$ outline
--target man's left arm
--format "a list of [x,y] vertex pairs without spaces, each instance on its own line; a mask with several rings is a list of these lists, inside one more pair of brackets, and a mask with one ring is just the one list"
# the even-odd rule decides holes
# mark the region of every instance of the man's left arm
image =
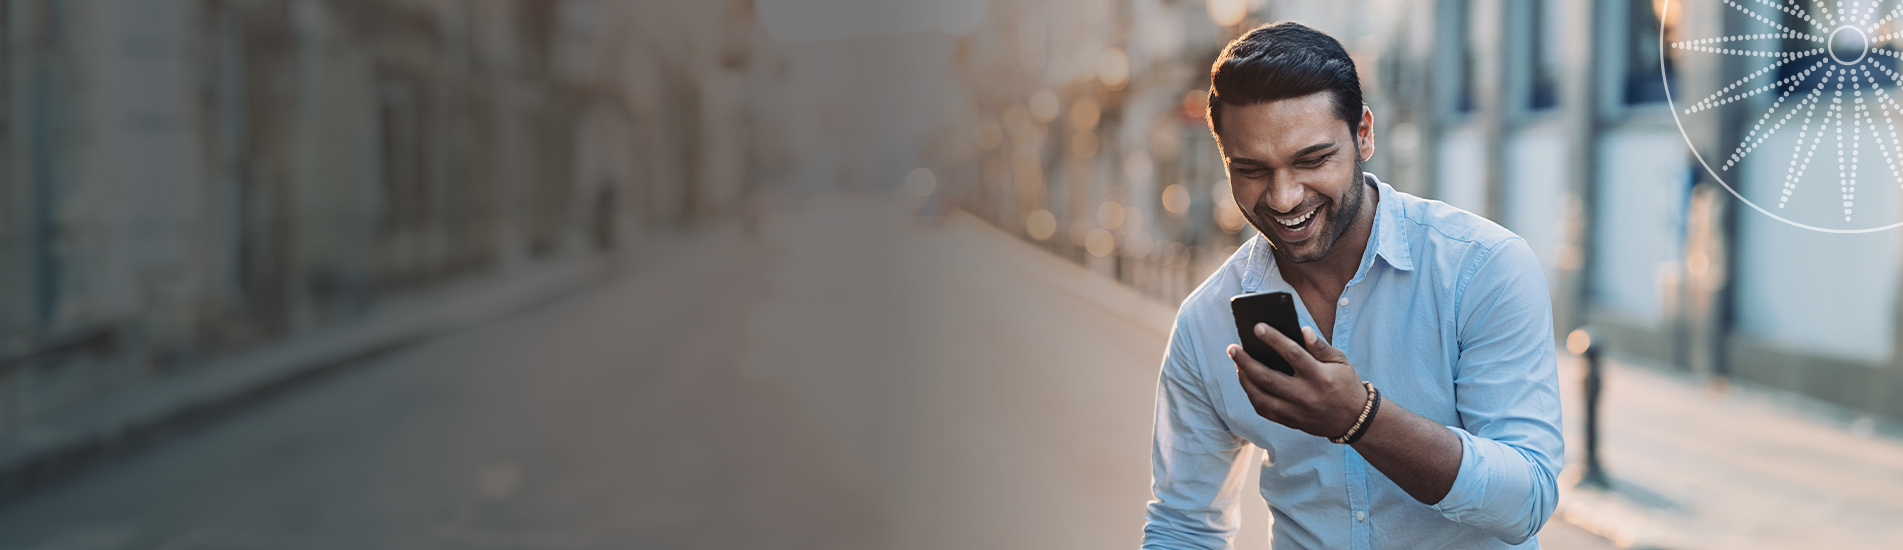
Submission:
[[1456,407],[1463,426],[1449,428],[1460,440],[1462,449],[1458,474],[1446,496],[1432,506],[1447,518],[1480,528],[1507,542],[1516,544],[1536,535],[1557,505],[1557,474],[1563,464],[1564,450],[1550,298],[1542,269],[1526,242],[1516,239],[1500,245],[1479,265],[1463,292],[1457,293],[1459,354],[1455,382]]

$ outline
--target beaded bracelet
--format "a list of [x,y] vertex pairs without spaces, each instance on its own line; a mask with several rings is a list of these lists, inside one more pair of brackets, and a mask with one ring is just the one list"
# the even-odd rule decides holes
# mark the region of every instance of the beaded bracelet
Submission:
[[1380,402],[1380,394],[1370,381],[1362,381],[1364,386],[1368,392],[1368,398],[1360,415],[1356,421],[1343,436],[1329,439],[1332,443],[1343,444],[1352,444],[1358,441],[1365,433],[1364,429],[1378,410]]
[[1380,390],[1373,388],[1371,383],[1369,387],[1373,395],[1371,399],[1373,405],[1359,429],[1352,435],[1347,437],[1345,443],[1351,445],[1366,435],[1374,419],[1378,414],[1381,404]]

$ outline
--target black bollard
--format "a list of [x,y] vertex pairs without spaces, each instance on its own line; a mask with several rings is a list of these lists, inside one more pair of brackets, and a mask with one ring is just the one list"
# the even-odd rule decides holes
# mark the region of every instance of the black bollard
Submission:
[[1585,458],[1584,468],[1579,486],[1603,489],[1610,489],[1610,479],[1605,473],[1599,456],[1600,436],[1600,407],[1603,376],[1602,353],[1603,345],[1592,337],[1591,331],[1579,329],[1586,332],[1584,349],[1582,354],[1587,363],[1587,372],[1584,378],[1585,417]]

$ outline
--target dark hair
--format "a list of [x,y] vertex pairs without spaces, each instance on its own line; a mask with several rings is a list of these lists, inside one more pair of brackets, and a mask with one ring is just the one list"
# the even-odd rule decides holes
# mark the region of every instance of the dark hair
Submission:
[[1213,134],[1219,132],[1222,105],[1245,106],[1304,96],[1326,91],[1333,95],[1336,115],[1349,125],[1351,132],[1358,131],[1364,102],[1359,78],[1353,60],[1337,40],[1327,34],[1295,22],[1285,21],[1256,27],[1228,44],[1212,66],[1207,116]]

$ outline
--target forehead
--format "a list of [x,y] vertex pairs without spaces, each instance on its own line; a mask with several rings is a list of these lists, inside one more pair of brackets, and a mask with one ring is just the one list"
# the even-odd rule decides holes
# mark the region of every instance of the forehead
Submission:
[[1299,97],[1242,106],[1224,104],[1221,116],[1221,144],[1226,156],[1264,160],[1281,160],[1313,145],[1332,142],[1343,143],[1351,137],[1347,124],[1335,116],[1334,100],[1330,94],[1323,92]]

